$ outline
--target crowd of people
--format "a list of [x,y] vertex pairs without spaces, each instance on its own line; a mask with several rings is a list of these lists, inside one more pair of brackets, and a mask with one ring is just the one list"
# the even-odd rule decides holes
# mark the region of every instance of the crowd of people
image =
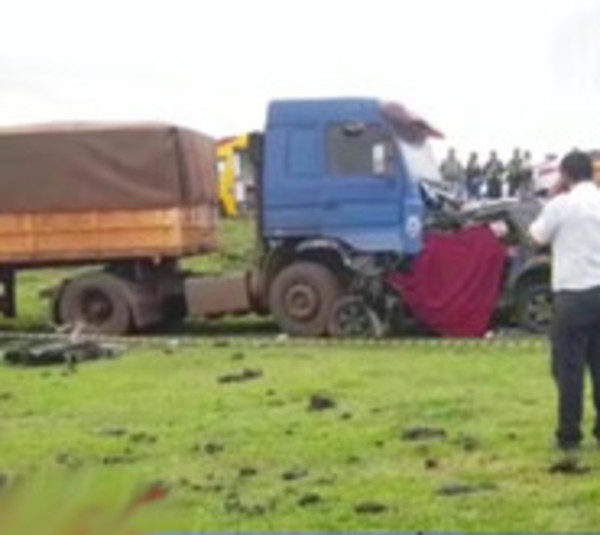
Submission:
[[533,194],[533,170],[530,152],[519,149],[515,149],[509,161],[503,164],[496,151],[492,150],[486,162],[481,163],[476,152],[471,153],[465,165],[461,162],[456,153],[455,149],[450,148],[440,167],[440,172],[444,181],[459,198],[466,200],[485,199],[497,199],[505,197],[525,197]]

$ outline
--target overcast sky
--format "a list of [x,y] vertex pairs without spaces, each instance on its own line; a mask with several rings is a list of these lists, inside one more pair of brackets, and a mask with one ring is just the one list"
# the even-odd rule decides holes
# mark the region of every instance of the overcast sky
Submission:
[[596,0],[151,0],[0,0],[0,125],[57,120],[157,120],[173,122],[199,129],[218,137],[262,128],[268,99],[292,96],[371,96],[402,101],[434,123],[463,154],[472,148],[483,152],[496,147],[506,156],[513,146],[531,147],[539,158],[545,151],[565,151],[574,146],[600,149],[600,2]]

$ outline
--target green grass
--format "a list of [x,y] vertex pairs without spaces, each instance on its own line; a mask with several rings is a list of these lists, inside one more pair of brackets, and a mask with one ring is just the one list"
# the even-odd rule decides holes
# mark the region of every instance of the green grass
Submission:
[[[551,446],[556,404],[544,348],[487,346],[393,347],[335,345],[326,347],[272,342],[224,346],[212,342],[207,334],[254,329],[275,335],[269,322],[249,321],[197,329],[199,346],[130,347],[119,359],[82,364],[74,374],[60,367],[20,369],[0,364],[0,472],[9,475],[23,474],[35,481],[49,474],[65,476],[66,485],[73,486],[73,478],[91,472],[105,494],[125,501],[130,489],[159,479],[170,484],[169,511],[163,519],[171,530],[186,531],[414,530],[461,531],[595,531],[600,523],[598,472],[600,455],[589,438],[579,460],[592,470],[578,475],[550,474],[549,467],[560,458]],[[247,223],[226,223],[224,252],[189,261],[194,269],[209,271],[240,268],[252,254],[251,226]],[[26,272],[20,281],[22,317],[18,322],[3,322],[0,327],[43,329],[46,319],[37,291],[63,276],[63,271]],[[413,427],[437,428],[446,432],[443,437],[412,441],[403,440],[402,432]],[[219,378],[246,370],[261,371],[260,376],[248,381],[222,383]],[[336,405],[326,410],[307,410],[314,394],[333,400]],[[471,492],[446,496],[441,490],[458,485]],[[360,512],[363,504],[380,505],[379,512]],[[591,427],[591,409],[588,405],[586,428]]]
[[[132,348],[118,360],[84,364],[73,375],[57,368],[47,370],[0,367],[0,459],[3,472],[31,474],[62,466],[64,470],[96,469],[115,492],[136,482],[165,481],[171,485],[172,530],[341,530],[593,531],[600,521],[600,492],[595,471],[600,467],[600,455],[589,442],[580,457],[593,471],[579,475],[550,474],[547,469],[558,457],[551,446],[555,399],[543,351],[491,348],[325,347],[215,347],[207,345],[169,350]],[[414,427],[443,428],[447,437],[416,441],[402,440],[402,431]],[[263,375],[250,381],[222,383],[219,378],[245,369],[258,370]],[[320,411],[308,410],[310,397],[317,393],[335,401],[336,407]],[[456,484],[472,486],[476,492],[451,496],[438,494],[443,487]],[[357,514],[357,505],[373,501],[388,508],[379,514]],[[287,482],[285,472],[300,471],[305,476]],[[300,505],[307,495],[316,495],[313,505]]]

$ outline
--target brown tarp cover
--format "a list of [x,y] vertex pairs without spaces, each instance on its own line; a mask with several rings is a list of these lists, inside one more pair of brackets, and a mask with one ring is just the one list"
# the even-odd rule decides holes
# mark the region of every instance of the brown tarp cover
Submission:
[[51,212],[76,212],[92,210],[122,210],[153,209],[217,203],[217,184],[214,141],[203,134],[168,125],[129,124],[123,125],[77,124],[73,125],[49,125],[4,129],[0,129],[0,213]]

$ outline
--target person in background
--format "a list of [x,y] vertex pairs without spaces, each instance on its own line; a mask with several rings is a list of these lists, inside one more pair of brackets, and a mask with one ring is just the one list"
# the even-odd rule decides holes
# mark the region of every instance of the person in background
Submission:
[[478,154],[475,152],[471,152],[465,172],[465,176],[467,196],[470,199],[479,199],[482,179],[482,170],[478,160]]
[[558,447],[566,451],[576,449],[582,440],[581,426],[583,411],[584,372],[587,365],[591,373],[593,396],[596,415],[593,433],[600,445],[600,189],[593,180],[593,165],[590,156],[583,152],[575,151],[566,155],[560,162],[560,179],[550,193],[551,197],[529,229],[532,239],[540,246],[550,245],[552,253],[552,287],[554,295],[554,311],[550,335],[552,371],[558,391],[558,423],[555,435]]
[[483,173],[487,189],[487,197],[491,199],[499,199],[502,195],[502,181],[501,177],[504,170],[503,164],[498,157],[496,151],[492,149],[490,156],[483,169]]
[[519,185],[517,196],[521,199],[529,199],[535,197],[535,192],[533,174],[533,166],[531,152],[529,151],[525,151],[522,158]]
[[513,152],[512,156],[507,165],[506,170],[506,177],[508,185],[508,197],[516,197],[521,184],[522,174],[522,163],[523,163],[520,149],[516,148]]
[[454,148],[450,148],[446,158],[442,163],[440,167],[440,172],[444,182],[448,185],[451,192],[457,196],[461,196],[464,188],[465,173],[462,164],[458,159]]

